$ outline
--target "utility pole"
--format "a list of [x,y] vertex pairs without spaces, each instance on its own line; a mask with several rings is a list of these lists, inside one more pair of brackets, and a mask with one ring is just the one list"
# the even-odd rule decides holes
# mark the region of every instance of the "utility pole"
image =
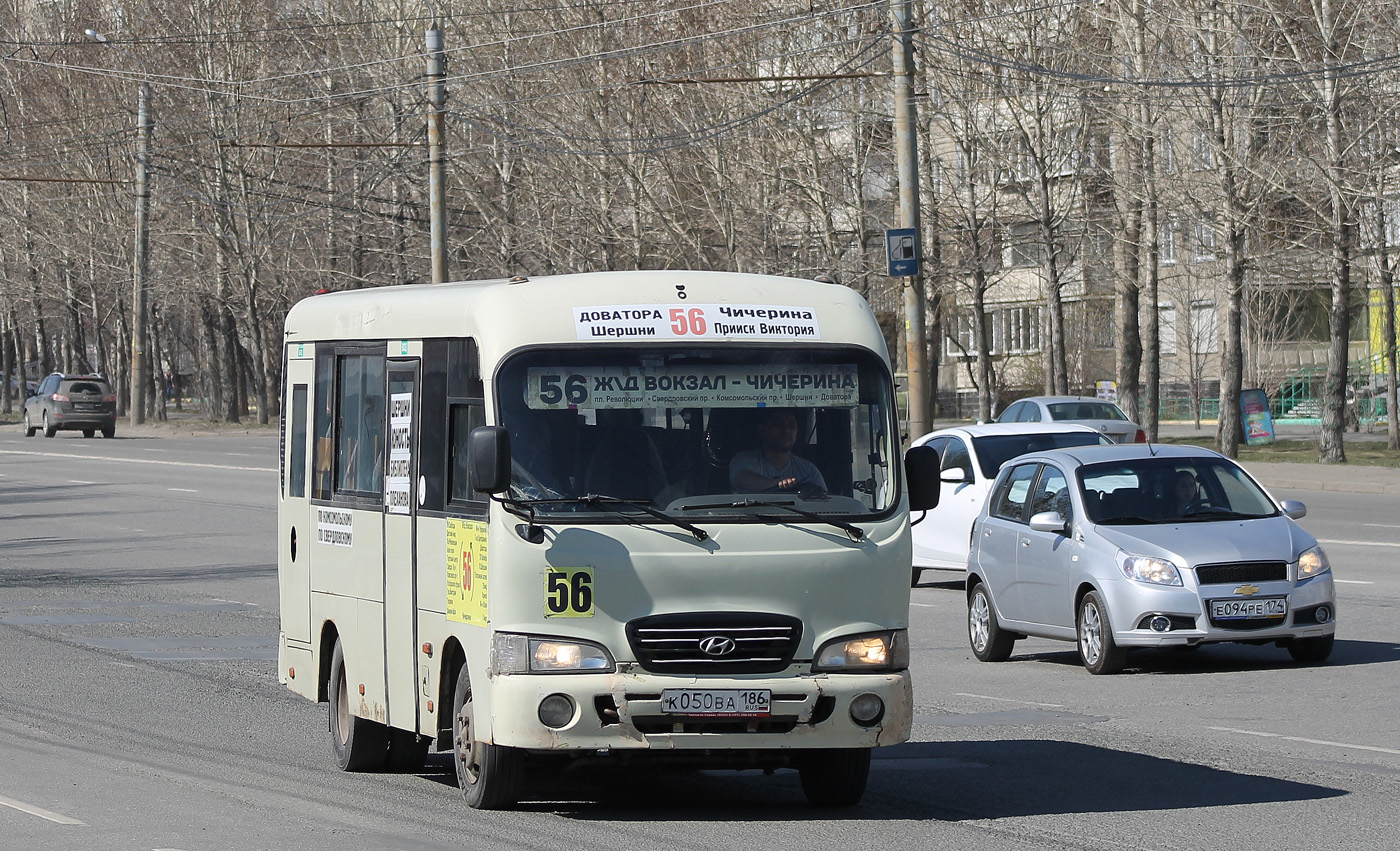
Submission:
[[149,84],[143,81],[139,86],[138,105],[136,171],[135,182],[136,208],[135,241],[133,271],[133,313],[130,402],[130,421],[133,426],[145,423],[145,400],[148,389],[146,367],[147,332],[146,285],[148,274],[148,224],[150,197],[148,181],[149,147],[152,127],[150,106],[151,92]]
[[445,80],[446,72],[446,59],[443,47],[443,34],[435,17],[426,35],[428,94],[429,109],[428,122],[431,266],[433,283],[439,283],[448,281],[446,238],[446,212],[443,141],[443,126],[446,98]]
[[[910,10],[911,0],[891,0],[894,94],[894,133],[899,182],[899,227],[914,229],[916,242],[921,242],[914,92],[914,65]],[[907,428],[911,440],[928,431],[929,422],[927,341],[922,270],[916,270],[915,274],[903,278],[907,388],[909,412]]]

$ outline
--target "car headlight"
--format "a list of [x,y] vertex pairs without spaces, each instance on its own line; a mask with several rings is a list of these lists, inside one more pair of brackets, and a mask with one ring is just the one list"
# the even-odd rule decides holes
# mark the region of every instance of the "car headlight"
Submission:
[[1128,579],[1144,583],[1171,586],[1182,586],[1183,584],[1178,568],[1172,562],[1157,558],[1134,555],[1121,550],[1117,554],[1118,567]]
[[887,672],[907,669],[909,664],[909,650],[906,630],[899,629],[839,638],[823,644],[813,661],[813,672]]
[[1314,546],[1301,554],[1297,562],[1297,579],[1303,579],[1320,574],[1330,570],[1330,564],[1321,546]]
[[502,674],[544,673],[588,673],[611,672],[615,667],[614,661],[605,648],[593,643],[572,639],[531,636],[497,632],[493,637],[492,650],[492,665],[494,672]]

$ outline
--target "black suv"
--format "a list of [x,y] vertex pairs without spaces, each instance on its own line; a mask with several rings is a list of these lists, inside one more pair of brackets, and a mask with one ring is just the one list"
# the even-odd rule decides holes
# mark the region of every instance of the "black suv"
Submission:
[[114,437],[116,418],[116,396],[105,378],[97,375],[71,375],[55,373],[46,377],[33,396],[27,399],[24,406],[24,430],[27,437],[42,429],[46,437],[53,438],[58,430],[82,430],[84,437],[90,437],[100,430],[105,439]]

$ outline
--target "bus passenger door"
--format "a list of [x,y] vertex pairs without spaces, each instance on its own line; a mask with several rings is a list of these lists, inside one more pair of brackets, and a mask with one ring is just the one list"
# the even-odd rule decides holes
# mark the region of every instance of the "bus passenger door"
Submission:
[[311,460],[309,432],[312,393],[315,387],[314,346],[306,344],[289,344],[287,354],[281,441],[281,503],[278,515],[277,551],[281,629],[287,641],[309,645],[311,641],[311,622],[309,570],[316,530],[310,499],[310,478]]
[[417,665],[416,602],[416,542],[419,412],[419,362],[415,359],[389,360],[387,373],[389,437],[384,480],[384,621],[386,679],[389,725],[403,729],[416,729],[418,719],[416,676]]

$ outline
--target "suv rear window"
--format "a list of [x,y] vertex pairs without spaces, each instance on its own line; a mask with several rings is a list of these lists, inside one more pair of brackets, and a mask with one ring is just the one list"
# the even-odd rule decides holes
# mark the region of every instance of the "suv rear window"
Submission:
[[106,383],[92,380],[75,380],[70,382],[66,382],[66,392],[72,394],[95,395],[105,395],[109,393]]

